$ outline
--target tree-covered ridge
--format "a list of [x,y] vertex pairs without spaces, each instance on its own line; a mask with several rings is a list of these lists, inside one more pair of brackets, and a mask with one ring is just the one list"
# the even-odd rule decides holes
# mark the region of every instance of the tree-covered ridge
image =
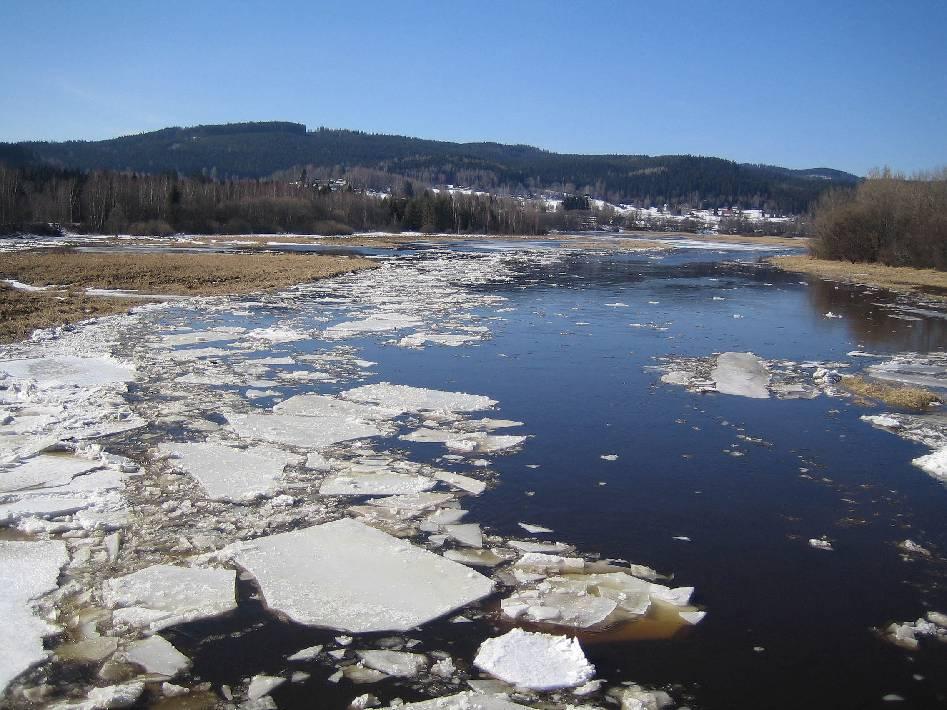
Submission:
[[649,156],[559,154],[524,145],[507,145],[489,142],[461,143],[321,128],[309,132],[301,123],[267,122],[172,128],[102,141],[32,142],[0,147],[0,151],[28,150],[36,160],[65,168],[208,176],[222,178],[265,178],[281,171],[302,170],[339,177],[355,170],[371,170],[382,177],[407,178],[425,185],[460,184],[481,190],[513,195],[534,194],[547,190],[589,195],[612,202],[644,206],[670,204],[702,208],[722,207],[763,208],[771,212],[802,213],[828,186],[857,183],[857,177],[831,169],[791,170],[774,166],[740,164],[723,159],[688,155]]

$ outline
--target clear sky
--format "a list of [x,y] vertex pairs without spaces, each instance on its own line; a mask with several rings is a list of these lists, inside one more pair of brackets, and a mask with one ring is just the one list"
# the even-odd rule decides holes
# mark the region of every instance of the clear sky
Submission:
[[693,153],[796,167],[830,166],[862,174],[875,165],[909,171],[947,166],[947,0],[870,0],[573,2],[397,0],[273,2],[179,0],[0,0],[0,140],[103,138],[175,125],[276,119],[328,126],[460,141],[487,140],[530,144],[566,153]]

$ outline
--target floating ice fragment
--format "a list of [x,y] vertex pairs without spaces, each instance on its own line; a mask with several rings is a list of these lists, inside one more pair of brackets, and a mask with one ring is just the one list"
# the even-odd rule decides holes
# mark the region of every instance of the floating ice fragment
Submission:
[[476,548],[481,548],[483,543],[482,533],[479,524],[473,523],[467,524],[453,524],[444,526],[444,530],[450,537],[466,546]]
[[326,329],[323,333],[325,337],[333,339],[353,337],[364,334],[393,331],[420,326],[422,321],[410,315],[394,313],[380,313],[364,319],[343,322]]
[[517,524],[531,534],[550,533],[554,532],[553,530],[545,527],[521,522]]
[[286,466],[300,461],[300,457],[269,446],[257,446],[240,449],[218,443],[171,443],[158,445],[160,454],[172,457],[171,462],[198,480],[212,500],[236,502],[274,493],[277,489],[277,483]]
[[359,387],[342,392],[340,396],[351,401],[371,403],[403,413],[428,411],[455,412],[479,411],[493,408],[498,402],[485,396],[435,390],[388,383],[380,383]]
[[363,473],[346,472],[325,478],[320,486],[319,491],[320,495],[393,495],[417,493],[429,490],[436,485],[436,481],[428,477],[391,472]]
[[899,429],[903,427],[900,421],[892,416],[883,414],[884,415],[864,415],[860,417],[861,420],[870,423],[871,425],[885,429]]
[[368,667],[391,676],[410,678],[417,676],[428,664],[427,658],[422,654],[395,651],[391,650],[365,650],[356,652],[363,664]]
[[40,389],[59,387],[90,387],[132,381],[136,376],[135,368],[110,357],[53,356],[40,358],[0,361],[0,371],[18,380],[34,380]]
[[173,677],[190,666],[190,660],[163,637],[156,635],[130,644],[124,654],[127,661],[141,666],[147,673],[161,675],[169,678]]
[[834,549],[830,541],[824,538],[815,538],[809,539],[808,544],[813,548],[827,551],[831,551]]
[[342,519],[330,523],[237,544],[232,549],[234,560],[255,577],[270,608],[280,611],[298,623],[356,632],[409,629],[443,615],[489,594],[493,587],[492,581],[460,565],[351,519]]
[[285,678],[277,676],[270,676],[261,674],[253,677],[248,687],[247,696],[249,700],[256,700],[270,694],[273,690],[286,682]]
[[138,700],[144,691],[144,682],[131,682],[123,684],[92,689],[87,696],[87,703],[83,703],[80,707],[88,708],[88,710],[102,710],[116,708],[125,708],[132,707]]
[[75,477],[101,467],[101,462],[70,456],[47,454],[40,454],[12,467],[0,470],[0,493],[8,493],[30,488],[65,486]]
[[289,656],[286,660],[293,661],[308,661],[313,659],[321,653],[323,649],[323,645],[317,645],[305,648]]
[[619,459],[618,455],[614,454],[602,454],[604,455],[600,455],[600,459],[607,461],[615,461]]
[[232,414],[227,417],[230,428],[237,434],[242,437],[301,447],[322,448],[338,442],[381,435],[382,431],[373,425],[330,417],[314,417],[295,415],[267,414]]
[[486,488],[486,483],[465,475],[444,471],[438,471],[433,475],[438,479],[475,495],[483,493]]
[[33,615],[31,607],[32,601],[55,589],[61,568],[70,560],[65,544],[60,541],[0,541],[0,578],[3,582],[0,592],[0,647],[3,651],[0,655],[0,696],[15,677],[47,656],[43,648],[43,637],[57,630]]
[[580,686],[592,679],[596,670],[587,660],[577,640],[561,636],[528,632],[515,628],[502,636],[489,639],[482,643],[474,660],[474,665],[496,677],[516,686],[537,690],[549,690]]
[[711,373],[711,378],[715,381],[717,392],[751,398],[769,398],[767,387],[770,377],[764,362],[758,357],[751,353],[726,352],[717,357],[716,364]]
[[152,566],[122,577],[107,580],[103,587],[103,599],[108,606],[118,609],[112,614],[116,621],[149,628],[155,631],[177,624],[219,615],[235,609],[235,572],[231,570],[180,567],[161,564]]
[[929,454],[912,459],[912,464],[920,468],[932,476],[941,480],[947,480],[947,446],[935,450]]

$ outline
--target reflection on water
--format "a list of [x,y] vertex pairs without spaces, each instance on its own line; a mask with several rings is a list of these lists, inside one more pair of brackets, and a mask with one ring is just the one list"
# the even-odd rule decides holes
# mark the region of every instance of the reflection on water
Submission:
[[830,312],[843,316],[843,323],[857,341],[870,348],[897,351],[925,352],[941,349],[947,341],[947,320],[935,317],[920,317],[898,310],[899,299],[890,293],[847,284],[838,284],[813,278],[809,283],[807,293],[815,313],[820,316]]

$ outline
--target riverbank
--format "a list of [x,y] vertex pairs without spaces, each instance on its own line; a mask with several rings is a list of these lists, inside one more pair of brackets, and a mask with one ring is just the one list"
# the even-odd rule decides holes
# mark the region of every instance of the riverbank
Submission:
[[827,280],[866,285],[907,293],[923,292],[925,296],[947,301],[947,272],[909,267],[894,267],[878,264],[855,263],[818,259],[803,255],[772,256],[768,261],[775,266],[786,271],[816,276]]
[[[8,282],[0,285],[0,342],[10,342],[26,338],[36,329],[68,324],[95,317],[124,312],[134,305],[147,301],[160,301],[173,296],[237,295],[287,287],[377,266],[372,260],[353,257],[300,254],[102,254],[57,250],[6,254],[0,266],[0,278]],[[100,290],[121,292],[103,294]]]

